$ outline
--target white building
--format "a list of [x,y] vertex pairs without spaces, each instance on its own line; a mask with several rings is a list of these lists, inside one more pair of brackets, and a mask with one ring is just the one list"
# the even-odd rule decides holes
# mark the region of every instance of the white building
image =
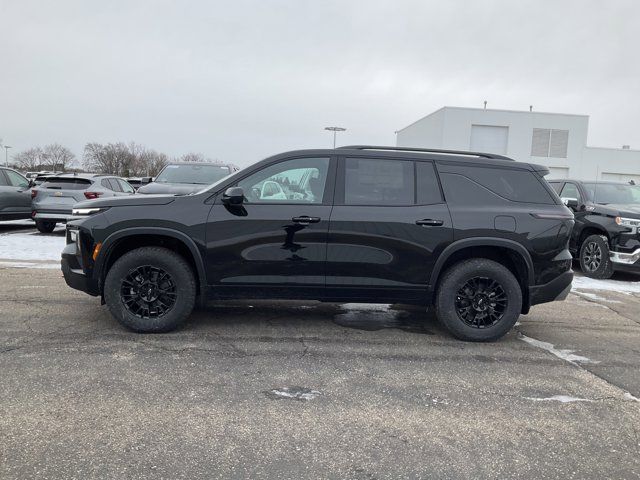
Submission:
[[443,107],[397,132],[397,146],[439,149],[464,150],[501,154],[522,161],[545,165],[552,172],[546,178],[572,178],[586,180],[602,180],[625,181],[633,180],[640,185],[640,150],[632,150],[625,146],[619,149],[591,147],[587,146],[587,138],[589,117],[585,115],[452,107]]

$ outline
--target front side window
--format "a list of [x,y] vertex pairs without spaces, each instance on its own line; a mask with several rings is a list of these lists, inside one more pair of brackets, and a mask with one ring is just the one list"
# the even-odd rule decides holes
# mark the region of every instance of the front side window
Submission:
[[2,173],[7,171],[5,170],[0,170],[0,186],[7,186],[9,185],[7,180],[4,174]]
[[287,203],[322,204],[329,166],[329,158],[301,158],[286,161],[271,165],[257,172],[242,180],[237,185],[243,189],[248,203]]
[[120,185],[123,192],[128,193],[134,193],[135,191],[134,189],[128,182],[121,179],[116,179],[116,180]]
[[582,203],[581,196],[576,185],[572,183],[566,183],[560,194],[560,198],[566,198],[577,199],[579,204]]
[[12,186],[23,188],[28,187],[29,183],[27,179],[15,172],[11,170],[5,170],[5,171]]
[[640,204],[640,186],[625,184],[601,183],[584,183],[585,189],[590,200],[595,203],[602,204]]
[[377,205],[381,206],[404,205],[410,205],[414,203],[414,182],[413,161],[407,161],[361,158],[346,158],[345,163],[345,178],[344,182],[345,190],[345,205]]

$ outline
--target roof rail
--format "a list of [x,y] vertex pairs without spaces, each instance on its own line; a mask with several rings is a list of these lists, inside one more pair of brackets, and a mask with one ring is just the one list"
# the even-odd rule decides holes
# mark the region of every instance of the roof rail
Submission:
[[497,154],[477,152],[463,151],[453,150],[433,149],[409,147],[395,147],[383,146],[361,145],[352,145],[350,146],[342,146],[337,149],[365,150],[392,151],[400,151],[424,153],[430,153],[454,155],[469,156],[491,159],[496,159],[514,161],[513,159],[508,157]]

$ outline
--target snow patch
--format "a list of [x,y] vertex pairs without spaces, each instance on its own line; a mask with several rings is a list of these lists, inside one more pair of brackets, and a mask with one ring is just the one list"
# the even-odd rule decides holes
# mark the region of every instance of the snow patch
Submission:
[[606,298],[593,293],[584,292],[576,291],[575,293],[579,296],[594,301],[601,301],[611,303],[615,303],[620,304],[624,302],[608,299]]
[[640,398],[635,397],[635,396],[628,392],[624,392],[623,397],[623,399],[627,401],[631,401],[640,402]]
[[545,350],[562,359],[574,364],[579,363],[597,364],[600,361],[595,361],[583,356],[573,354],[574,350],[564,349],[556,349],[553,344],[535,339],[522,334],[520,334],[518,338],[535,347]]
[[528,400],[535,401],[556,401],[561,403],[582,402],[592,402],[592,400],[564,395],[556,395],[544,398],[530,397],[524,397]]
[[59,269],[61,268],[59,263],[49,263],[27,262],[18,262],[4,261],[0,261],[0,268],[23,268],[46,269]]
[[308,401],[313,399],[322,394],[321,392],[307,388],[303,387],[284,387],[282,388],[274,389],[264,392],[269,396],[273,398],[283,398],[296,400],[301,401]]
[[589,290],[612,291],[627,294],[636,293],[640,293],[640,282],[608,280],[601,280],[589,278],[587,277],[577,276],[573,278],[572,290]]
[[65,236],[60,234],[48,235],[44,235],[37,232],[13,232],[9,234],[0,235],[0,260],[41,261],[59,261],[61,257],[61,253],[64,248],[66,243]]
[[388,311],[392,304],[378,304],[356,303],[346,303],[341,305],[340,304],[341,309],[351,311],[377,311],[384,312]]

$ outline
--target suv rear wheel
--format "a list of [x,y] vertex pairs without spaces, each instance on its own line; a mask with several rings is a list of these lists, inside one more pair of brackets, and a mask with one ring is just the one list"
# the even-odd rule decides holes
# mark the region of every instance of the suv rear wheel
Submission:
[[439,321],[457,338],[468,341],[494,341],[506,334],[515,324],[520,314],[522,305],[522,291],[516,278],[506,267],[492,260],[479,258],[462,261],[449,268],[445,273],[440,283],[436,296],[436,313]]
[[613,264],[610,259],[609,253],[610,251],[607,236],[595,234],[588,237],[583,241],[580,250],[580,263],[581,269],[585,276],[598,279],[609,279],[613,274]]
[[56,226],[56,222],[50,221],[48,221],[36,220],[36,227],[40,233],[52,233]]
[[196,284],[193,272],[183,257],[168,249],[157,247],[143,247],[126,253],[116,261],[107,274],[104,287],[104,297],[111,314],[124,326],[137,332],[167,332],[179,327],[190,315],[194,307],[196,291]]

